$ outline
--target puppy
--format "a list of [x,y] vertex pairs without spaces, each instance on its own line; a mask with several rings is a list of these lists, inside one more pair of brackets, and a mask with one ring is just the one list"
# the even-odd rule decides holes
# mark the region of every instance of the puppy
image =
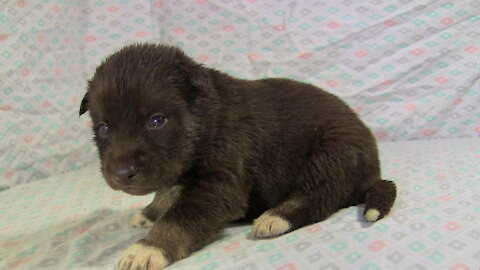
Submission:
[[276,237],[306,225],[321,221],[342,208],[365,202],[365,219],[373,223],[388,213],[393,204],[396,194],[395,184],[381,179],[378,154],[375,140],[370,131],[347,105],[335,96],[311,85],[287,79],[242,80],[196,63],[177,48],[163,45],[137,44],[126,47],[110,56],[97,68],[80,107],[80,116],[88,110],[92,119],[94,138],[100,158],[102,174],[110,187],[134,195],[156,194],[153,202],[134,217],[132,224],[136,226],[153,227],[145,237],[127,249],[119,264],[119,269],[161,269],[197,250],[227,223],[237,220],[254,220],[252,234],[258,238]]

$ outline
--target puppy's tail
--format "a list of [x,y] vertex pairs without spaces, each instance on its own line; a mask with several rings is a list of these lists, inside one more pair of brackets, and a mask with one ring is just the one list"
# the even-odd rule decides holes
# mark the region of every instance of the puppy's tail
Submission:
[[387,214],[388,214],[395,200],[396,196],[396,186],[392,181],[382,180],[372,182],[365,194],[365,207],[364,216],[366,220],[370,222],[374,222],[382,218]]

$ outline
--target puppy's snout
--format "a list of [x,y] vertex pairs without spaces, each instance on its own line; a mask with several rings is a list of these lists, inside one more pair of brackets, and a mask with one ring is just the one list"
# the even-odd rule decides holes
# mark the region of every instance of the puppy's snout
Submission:
[[115,172],[116,180],[119,184],[125,185],[129,185],[133,183],[138,172],[138,169],[135,162],[132,158],[129,158],[125,159],[120,159],[117,164],[115,168]]

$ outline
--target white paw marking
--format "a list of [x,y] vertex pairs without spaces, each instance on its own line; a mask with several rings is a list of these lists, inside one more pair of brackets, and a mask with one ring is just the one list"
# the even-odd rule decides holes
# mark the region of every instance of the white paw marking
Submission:
[[118,265],[118,269],[123,270],[157,270],[162,269],[169,265],[168,261],[161,250],[155,247],[151,246],[147,246],[140,243],[136,243],[131,246],[124,252],[123,256]]
[[366,211],[364,218],[369,222],[373,222],[377,221],[380,215],[380,212],[376,209],[372,208]]
[[252,233],[254,237],[261,238],[272,237],[277,236],[283,234],[287,232],[292,228],[289,222],[281,217],[272,215],[268,213],[264,213],[254,221],[253,226]]
[[141,210],[137,210],[139,211],[136,211],[130,221],[130,226],[137,228],[152,228],[153,224],[153,222],[144,216]]

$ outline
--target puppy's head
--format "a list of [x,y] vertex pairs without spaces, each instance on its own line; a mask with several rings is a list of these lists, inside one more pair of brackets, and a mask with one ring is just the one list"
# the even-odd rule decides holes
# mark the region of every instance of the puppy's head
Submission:
[[79,114],[81,115],[88,110],[92,119],[94,138],[100,156],[102,173],[110,187],[136,195],[142,195],[168,188],[175,184],[192,155],[196,133],[197,120],[191,109],[195,101],[195,97],[208,88],[208,77],[205,69],[174,47],[148,44],[138,45],[129,46],[108,57],[97,69],[93,77],[89,82],[88,90],[81,104]]

